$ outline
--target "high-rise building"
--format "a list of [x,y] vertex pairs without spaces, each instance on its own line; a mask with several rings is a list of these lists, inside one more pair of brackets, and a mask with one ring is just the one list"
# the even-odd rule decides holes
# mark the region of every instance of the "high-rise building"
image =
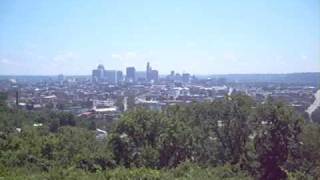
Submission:
[[116,84],[123,80],[123,78],[122,71],[112,70],[105,70],[103,65],[99,65],[98,68],[92,71],[92,78],[93,82],[107,82],[111,84]]
[[175,72],[173,69],[167,77],[167,80],[174,81],[175,79]]
[[158,75],[159,77],[158,72],[157,70],[153,70],[152,67],[151,67],[149,62],[147,62],[146,71],[146,79],[148,82],[153,81],[158,81]]
[[126,70],[126,81],[131,82],[135,82],[136,78],[135,76],[136,72],[135,67],[127,67]]
[[171,78],[172,77],[175,75],[175,71],[173,69],[170,74]]
[[152,69],[149,62],[147,62],[146,71],[146,77],[147,81],[151,81],[152,80],[152,76],[151,78],[152,74],[151,76],[152,70]]
[[117,71],[116,73],[117,83],[124,81],[123,80],[123,75],[122,71]]
[[100,64],[101,65],[99,65],[97,70],[99,79],[103,80],[105,76],[105,71],[104,66]]
[[191,77],[189,73],[183,73],[182,76],[182,81],[186,83],[190,81],[190,77]]
[[138,81],[142,82],[146,81],[146,76],[147,78],[146,71],[136,71],[136,75],[135,73],[136,77],[135,75],[136,81]]
[[92,73],[92,79],[94,82],[103,81],[105,78],[105,73],[106,73],[103,65],[100,64],[97,69],[93,70]]
[[116,72],[115,70],[106,70],[105,73],[105,78],[106,82],[110,83],[111,84],[115,84],[117,83]]
[[151,70],[150,75],[150,80],[155,82],[158,81],[159,77],[159,74],[157,70]]

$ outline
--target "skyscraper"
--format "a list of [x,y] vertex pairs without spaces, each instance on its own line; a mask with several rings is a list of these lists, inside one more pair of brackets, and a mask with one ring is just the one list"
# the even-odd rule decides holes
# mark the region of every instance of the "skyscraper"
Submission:
[[147,81],[151,81],[153,79],[151,77],[152,69],[149,62],[147,62],[146,71],[146,77]]
[[170,76],[174,77],[173,76],[175,75],[175,71],[173,69],[170,74]]
[[123,80],[123,78],[122,71],[112,70],[105,70],[103,65],[99,65],[98,68],[92,71],[92,78],[93,82],[107,82],[111,84],[116,84]]
[[108,83],[112,84],[116,84],[117,82],[117,77],[116,79],[117,72],[114,70],[106,70],[105,73],[105,79]]
[[158,81],[159,75],[157,74],[159,74],[157,70],[153,70],[152,67],[151,67],[149,62],[147,62],[146,71],[146,78],[148,82],[153,81]]
[[94,82],[103,81],[105,79],[105,75],[106,73],[103,65],[100,64],[97,69],[93,70],[92,73],[92,79]]
[[157,70],[151,70],[150,75],[150,80],[155,82],[158,81],[159,77],[159,74]]
[[123,80],[123,75],[122,71],[117,71],[116,73],[117,83],[124,81]]
[[126,81],[131,82],[135,82],[136,78],[135,76],[136,72],[135,67],[127,67],[126,70]]
[[136,71],[135,76],[136,81],[142,82],[146,81],[146,71]]
[[182,76],[182,81],[186,83],[188,83],[190,81],[190,77],[191,77],[189,73],[183,73]]

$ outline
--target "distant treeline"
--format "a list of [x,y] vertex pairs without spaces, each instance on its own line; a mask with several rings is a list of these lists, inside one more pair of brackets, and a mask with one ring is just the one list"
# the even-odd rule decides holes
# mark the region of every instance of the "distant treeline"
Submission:
[[320,80],[320,72],[317,72],[313,73],[298,73],[278,74],[237,74],[217,75],[212,75],[207,77],[214,78],[223,78],[228,82],[250,83],[256,82],[273,83],[296,84],[307,84],[317,86],[319,86]]

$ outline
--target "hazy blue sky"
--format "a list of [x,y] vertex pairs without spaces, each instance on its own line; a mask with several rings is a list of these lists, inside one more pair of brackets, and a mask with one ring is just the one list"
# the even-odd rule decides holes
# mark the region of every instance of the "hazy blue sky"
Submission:
[[119,69],[124,70],[126,66],[134,66],[138,69],[145,69],[146,61],[150,61],[153,67],[160,70],[160,74],[167,74],[173,69],[179,72],[189,72],[197,74],[246,73],[278,73],[316,71],[320,71],[320,0],[314,0],[198,0],[161,0],[157,1],[149,0],[73,0],[0,0],[0,74],[24,74],[28,75],[59,74],[90,74],[92,69],[101,63],[108,69]]

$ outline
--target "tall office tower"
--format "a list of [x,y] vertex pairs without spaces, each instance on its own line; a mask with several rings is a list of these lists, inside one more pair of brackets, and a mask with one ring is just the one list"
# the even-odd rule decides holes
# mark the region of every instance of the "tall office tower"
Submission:
[[117,70],[116,75],[117,81],[116,79],[117,83],[118,83],[123,81],[123,75],[122,71],[118,71]]
[[111,84],[115,84],[117,83],[116,72],[118,71],[112,70],[106,70],[105,73],[105,78],[106,82],[110,83]]
[[182,81],[186,83],[190,81],[190,74],[188,73],[183,73],[182,76]]
[[127,67],[126,72],[126,81],[131,82],[135,82],[136,78],[135,76],[136,72],[135,67]]
[[170,74],[171,78],[172,77],[175,75],[175,71],[173,69]]
[[167,79],[172,81],[175,80],[175,72],[173,69],[167,77]]
[[93,70],[92,73],[92,80],[95,82],[101,81],[105,79],[105,73],[106,73],[103,65],[100,64],[97,69]]
[[150,75],[150,79],[154,81],[154,82],[158,81],[159,77],[159,74],[157,70],[151,70]]
[[146,71],[146,77],[147,81],[151,81],[152,80],[152,76],[151,78],[152,75],[151,72],[152,74],[152,69],[149,62],[147,62]]
[[104,79],[105,74],[105,70],[103,65],[99,64],[101,65],[99,65],[97,71],[98,69],[98,76],[100,80]]
[[136,71],[135,76],[136,81],[143,82],[147,81],[146,80],[146,76],[147,78],[146,73],[146,71]]
[[113,84],[117,84],[122,81],[123,81],[123,76],[122,71],[112,70],[106,70],[105,73],[105,78],[108,83]]
[[92,80],[93,82],[97,82],[98,80],[98,73],[99,75],[98,70],[92,70]]

